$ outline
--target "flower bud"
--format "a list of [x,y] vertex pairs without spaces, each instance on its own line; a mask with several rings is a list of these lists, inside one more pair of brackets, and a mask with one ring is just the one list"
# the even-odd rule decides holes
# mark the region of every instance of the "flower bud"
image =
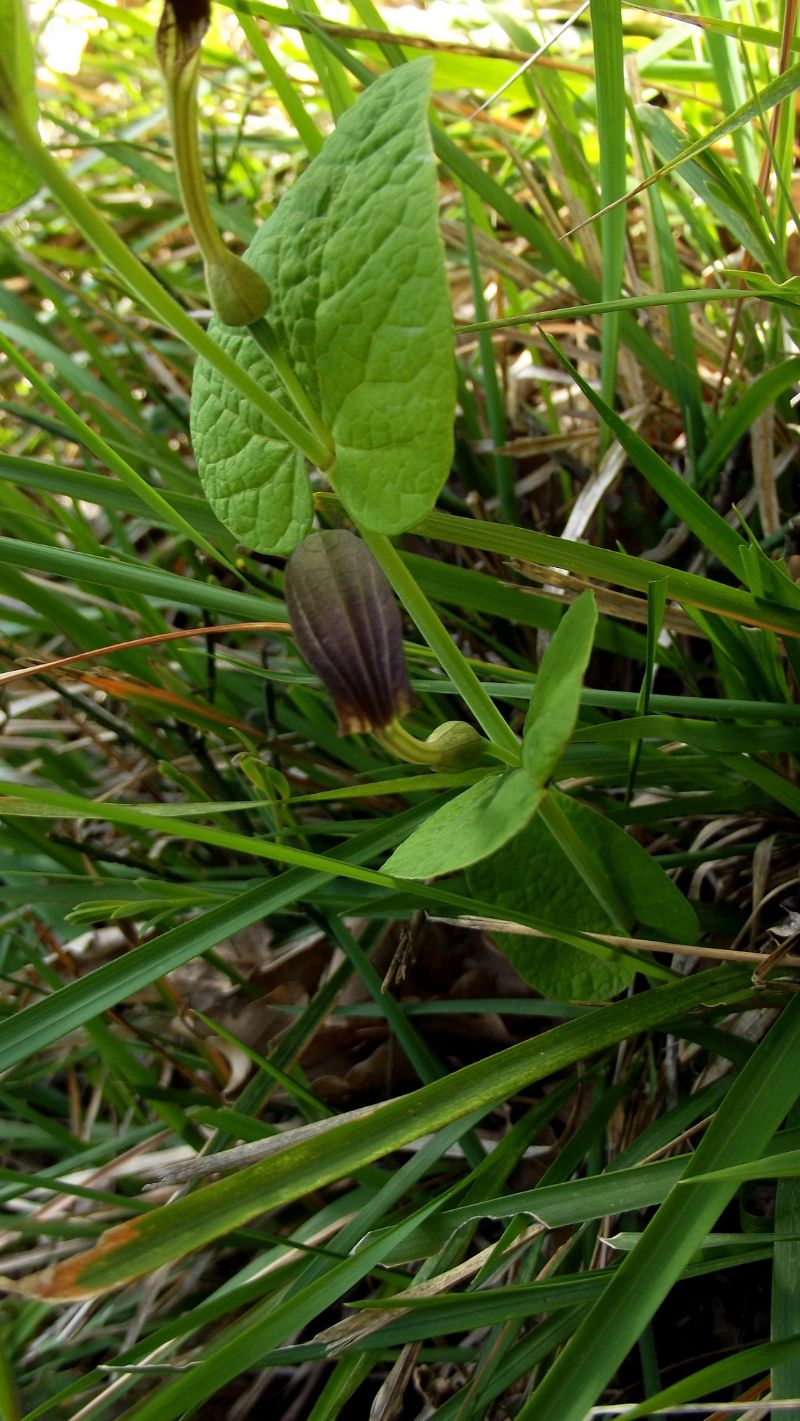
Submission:
[[206,284],[211,305],[218,318],[226,324],[232,326],[250,325],[263,316],[270,304],[270,292],[260,275],[243,260],[223,247],[213,260],[205,258]]
[[286,567],[284,591],[295,643],[310,667],[315,671],[334,701],[341,733],[380,732],[410,710],[413,700],[403,653],[401,616],[388,582],[367,546],[352,533],[342,530],[312,532],[292,555]]

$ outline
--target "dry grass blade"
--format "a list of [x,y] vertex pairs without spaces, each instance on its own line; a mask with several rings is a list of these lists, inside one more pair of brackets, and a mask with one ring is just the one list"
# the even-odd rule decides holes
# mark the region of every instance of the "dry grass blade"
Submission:
[[[672,954],[700,960],[738,962],[756,965],[760,970],[755,974],[761,986],[769,969],[780,964],[790,967],[800,967],[800,956],[793,955],[784,948],[769,956],[740,949],[730,949],[696,946],[668,941],[601,933],[590,933],[591,937],[599,943],[639,952]],[[432,920],[475,931],[481,931],[547,939],[547,934],[536,929],[503,920],[469,916],[450,918],[435,916]]]
[[[647,625],[648,609],[644,599],[599,586],[595,583],[553,567],[539,567],[529,563],[515,560],[514,565],[525,577],[542,585],[539,595],[567,603],[572,599],[563,596],[555,589],[563,588],[565,592],[573,592],[578,596],[587,586],[591,587],[601,613],[643,625]],[[666,605],[664,613],[664,626],[668,629],[686,636],[696,637],[701,635],[696,624],[680,609],[672,605]]]

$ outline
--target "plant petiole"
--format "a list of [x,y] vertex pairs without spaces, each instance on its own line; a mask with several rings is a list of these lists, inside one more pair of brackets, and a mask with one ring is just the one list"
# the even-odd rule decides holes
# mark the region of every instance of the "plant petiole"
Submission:
[[283,386],[303,420],[323,448],[327,450],[327,460],[323,462],[317,461],[317,466],[324,471],[330,468],[335,458],[331,434],[322,418],[312,404],[306,391],[300,382],[274,331],[266,318],[262,316],[247,327],[251,336],[270,361]]
[[491,742],[491,753],[510,766],[520,765],[521,745],[464,657],[447,632],[434,609],[388,538],[358,525],[361,535],[386,575],[396,594],[458,692]]
[[42,142],[32,125],[15,111],[13,120],[15,138],[20,148],[70,219],[124,283],[148,308],[155,317],[182,339],[197,354],[202,357],[273,425],[287,441],[303,453],[314,464],[324,470],[330,463],[329,448],[300,423],[251,376],[195,321],[146,268],[72,180]]

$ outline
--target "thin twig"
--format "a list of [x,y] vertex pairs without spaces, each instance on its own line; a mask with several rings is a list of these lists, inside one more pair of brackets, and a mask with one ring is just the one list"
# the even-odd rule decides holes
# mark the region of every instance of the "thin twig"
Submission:
[[[718,961],[728,961],[741,964],[754,963],[762,966],[767,960],[762,953],[722,948],[701,947],[664,941],[617,935],[603,934],[581,930],[583,936],[599,944],[631,950],[652,953],[665,953]],[[498,919],[468,916],[454,918],[430,916],[429,921],[473,930],[508,933],[519,936],[529,936],[546,940],[550,935],[545,931]],[[782,958],[782,965],[800,967],[800,957],[788,954]]]
[[268,630],[286,632],[291,630],[289,623],[276,621],[250,622],[213,625],[190,629],[175,630],[170,632],[146,636],[119,643],[102,646],[53,660],[11,670],[0,674],[0,685],[23,679],[35,675],[52,672],[77,663],[107,655],[140,647],[200,636],[256,630]]

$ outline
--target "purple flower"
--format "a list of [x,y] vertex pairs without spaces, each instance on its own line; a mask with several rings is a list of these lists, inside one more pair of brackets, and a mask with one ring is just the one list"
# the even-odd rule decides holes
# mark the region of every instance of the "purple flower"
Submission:
[[174,75],[194,58],[199,49],[210,22],[210,0],[165,0],[156,38],[157,57],[165,73]]
[[403,655],[401,615],[388,582],[366,545],[351,532],[335,530],[311,533],[292,555],[285,571],[285,598],[296,645],[334,700],[341,734],[381,731],[408,712],[414,702]]

